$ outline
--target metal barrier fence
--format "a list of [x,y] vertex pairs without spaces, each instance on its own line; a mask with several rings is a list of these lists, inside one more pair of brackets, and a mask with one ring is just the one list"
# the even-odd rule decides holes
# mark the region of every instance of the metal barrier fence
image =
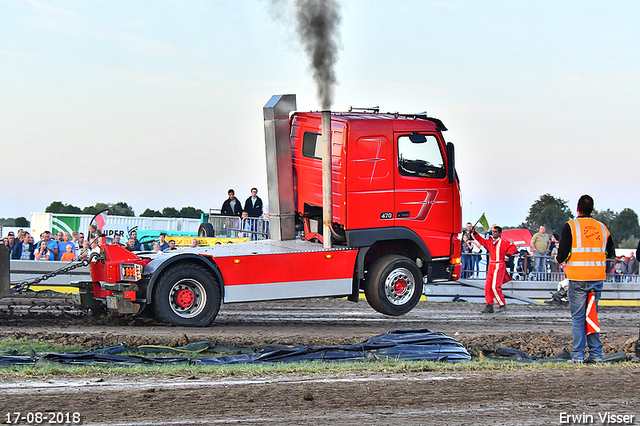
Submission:
[[247,217],[242,219],[241,228],[246,237],[250,237],[252,240],[256,240],[269,239],[269,220],[265,218],[253,218]]
[[269,238],[269,222],[268,218],[255,218],[247,217],[245,218],[214,215],[209,214],[209,222],[212,226],[214,231],[214,236],[218,237],[239,238],[244,238],[248,237],[252,240],[261,240]]
[[[508,264],[507,268],[512,276],[513,280],[520,281],[551,281],[558,282],[563,280],[567,277],[560,265],[557,264],[552,256],[543,256],[535,257],[530,255],[524,256],[516,254],[513,259],[512,264]],[[471,254],[463,254],[462,265],[462,278],[485,280],[488,263],[488,253],[473,253]],[[640,275],[634,274],[618,274],[608,273],[605,282],[630,283],[636,283],[640,284]],[[540,263],[536,264],[536,259],[540,259]],[[536,269],[537,265],[541,269]]]

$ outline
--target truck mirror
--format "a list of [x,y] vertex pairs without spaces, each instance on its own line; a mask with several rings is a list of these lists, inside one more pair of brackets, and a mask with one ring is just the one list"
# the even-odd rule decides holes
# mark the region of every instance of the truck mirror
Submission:
[[455,169],[455,162],[454,147],[453,143],[449,142],[448,141],[447,145],[447,163],[448,167],[447,171],[448,183],[454,183],[456,174]]
[[412,143],[425,143],[427,140],[425,135],[417,133],[418,132],[414,132],[409,135],[409,138]]

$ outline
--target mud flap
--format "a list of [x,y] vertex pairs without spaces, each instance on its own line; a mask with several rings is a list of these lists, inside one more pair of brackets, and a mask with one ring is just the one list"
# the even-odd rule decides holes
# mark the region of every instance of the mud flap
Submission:
[[4,244],[0,244],[0,298],[7,297],[10,295],[10,252]]

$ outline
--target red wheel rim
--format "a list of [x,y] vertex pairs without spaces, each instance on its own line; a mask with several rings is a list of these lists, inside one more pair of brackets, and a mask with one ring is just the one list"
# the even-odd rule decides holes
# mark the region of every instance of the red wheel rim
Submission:
[[195,299],[193,291],[189,289],[182,289],[177,292],[175,296],[175,300],[177,305],[182,308],[186,308],[192,305]]
[[398,280],[394,285],[394,290],[396,294],[400,294],[404,292],[406,289],[407,285],[405,281],[405,280],[400,279],[402,280]]

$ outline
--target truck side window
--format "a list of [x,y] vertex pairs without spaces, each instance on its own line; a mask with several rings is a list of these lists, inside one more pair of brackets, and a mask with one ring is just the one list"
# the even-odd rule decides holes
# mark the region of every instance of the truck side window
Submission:
[[311,158],[322,159],[322,135],[318,133],[305,132],[303,137],[303,141],[302,152],[303,156]]
[[425,141],[413,142],[408,134],[398,137],[398,166],[401,174],[407,176],[442,178],[446,176],[446,169],[442,154],[440,150],[438,140],[433,135],[424,135]]

